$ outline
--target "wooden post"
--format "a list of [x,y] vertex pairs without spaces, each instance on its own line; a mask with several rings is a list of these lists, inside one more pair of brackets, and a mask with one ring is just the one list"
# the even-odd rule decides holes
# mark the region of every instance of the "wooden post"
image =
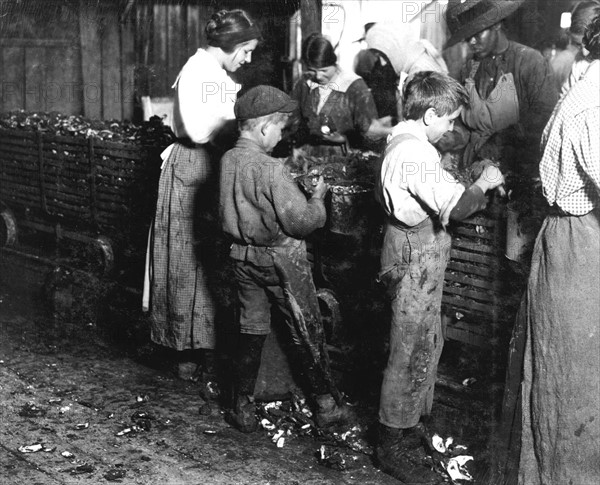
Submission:
[[106,120],[119,119],[123,119],[121,101],[124,91],[121,75],[121,61],[120,31],[119,14],[115,8],[106,8],[103,14],[102,19],[103,25],[101,37],[101,79],[102,119]]
[[306,39],[311,34],[315,32],[321,32],[322,10],[322,0],[301,0],[300,5],[301,24],[302,40]]
[[122,111],[122,119],[131,121],[134,117],[135,91],[135,71],[134,73],[135,63],[134,26],[131,19],[127,17],[121,23],[120,29],[121,37],[121,54],[120,58],[121,66],[121,87],[120,96]]
[[82,79],[83,111],[84,116],[94,119],[101,119],[102,111],[102,102],[101,91],[102,87],[101,68],[101,57],[100,52],[101,40],[99,32],[99,4],[86,0],[80,0],[80,6],[79,17],[80,28]]

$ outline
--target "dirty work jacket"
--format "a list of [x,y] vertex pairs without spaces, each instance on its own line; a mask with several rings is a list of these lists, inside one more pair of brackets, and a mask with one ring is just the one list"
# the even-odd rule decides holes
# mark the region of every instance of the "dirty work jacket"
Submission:
[[269,247],[282,247],[292,245],[294,240],[303,238],[324,225],[326,220],[326,210],[322,199],[313,197],[308,201],[285,166],[283,160],[271,157],[253,141],[246,138],[240,138],[235,146],[222,157],[220,181],[220,211],[222,230],[234,239],[231,258],[248,261],[260,266],[272,265],[272,258],[265,253]]

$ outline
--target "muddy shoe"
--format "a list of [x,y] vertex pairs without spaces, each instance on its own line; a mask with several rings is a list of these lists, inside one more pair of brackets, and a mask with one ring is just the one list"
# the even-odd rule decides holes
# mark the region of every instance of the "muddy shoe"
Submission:
[[426,456],[420,442],[421,430],[406,430],[391,428],[380,424],[380,433],[378,443],[375,449],[375,465],[384,472],[408,485],[434,485],[442,483],[443,478],[428,465]]
[[203,400],[217,402],[220,396],[220,391],[215,374],[206,372],[202,370],[201,366],[199,365],[191,379],[192,381],[198,383],[200,387],[199,393]]
[[316,397],[316,406],[315,421],[318,427],[325,428],[335,425],[341,425],[354,424],[356,421],[356,415],[353,409],[348,404],[344,403],[338,405],[331,394],[325,394]]
[[256,415],[256,405],[252,396],[241,396],[236,399],[234,409],[229,411],[226,415],[225,420],[230,424],[240,431],[246,433],[250,433],[255,432],[258,428],[258,421]]
[[204,402],[199,411],[201,415],[211,415],[219,411],[220,394],[221,395],[218,384],[215,380],[203,378],[201,378],[196,381],[200,386],[199,394]]
[[176,373],[178,378],[187,381],[192,380],[197,370],[198,364],[194,362],[188,361],[177,362],[176,369]]

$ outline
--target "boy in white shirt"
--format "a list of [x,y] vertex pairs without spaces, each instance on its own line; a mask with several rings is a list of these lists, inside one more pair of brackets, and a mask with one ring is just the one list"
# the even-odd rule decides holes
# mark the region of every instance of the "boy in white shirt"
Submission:
[[448,75],[431,71],[421,71],[409,78],[403,92],[403,121],[396,126],[388,141],[378,181],[377,196],[388,218],[385,231],[379,278],[384,284],[391,299],[392,315],[389,357],[382,385],[379,414],[380,432],[375,454],[377,465],[385,472],[406,483],[437,483],[440,478],[426,463],[421,441],[425,436],[419,420],[431,412],[437,367],[443,345],[441,329],[441,304],[444,274],[450,253],[451,237],[445,228],[450,219],[461,220],[486,206],[485,192],[503,184],[503,176],[496,167],[487,166],[477,181],[467,189],[442,167],[440,155],[433,145],[448,131],[452,130],[454,122],[468,102],[468,96],[464,88]]

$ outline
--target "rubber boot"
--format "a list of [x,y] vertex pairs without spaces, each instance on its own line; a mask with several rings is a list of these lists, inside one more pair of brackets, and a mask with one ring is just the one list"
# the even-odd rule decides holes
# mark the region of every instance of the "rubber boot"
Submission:
[[356,415],[351,407],[346,402],[336,402],[331,392],[330,385],[325,378],[324,372],[320,365],[313,358],[305,347],[298,345],[294,345],[290,350],[290,360],[294,371],[302,381],[302,385],[315,397],[315,422],[319,427],[326,428],[335,425],[341,425],[352,424],[356,422]]
[[375,450],[375,465],[384,472],[408,485],[431,485],[443,483],[443,477],[434,471],[428,463],[429,459],[425,453],[420,441],[422,430],[413,428],[406,429],[392,428],[380,424],[378,441]]
[[325,428],[335,425],[350,425],[355,423],[357,418],[353,408],[352,408],[346,403],[338,404],[331,394],[324,394],[316,397],[315,402],[316,406],[315,421],[318,427]]
[[236,364],[234,374],[233,408],[226,416],[226,421],[242,432],[249,433],[256,431],[258,428],[258,421],[256,417],[256,408],[253,395],[260,366],[262,351],[266,335],[258,335],[240,334]]

